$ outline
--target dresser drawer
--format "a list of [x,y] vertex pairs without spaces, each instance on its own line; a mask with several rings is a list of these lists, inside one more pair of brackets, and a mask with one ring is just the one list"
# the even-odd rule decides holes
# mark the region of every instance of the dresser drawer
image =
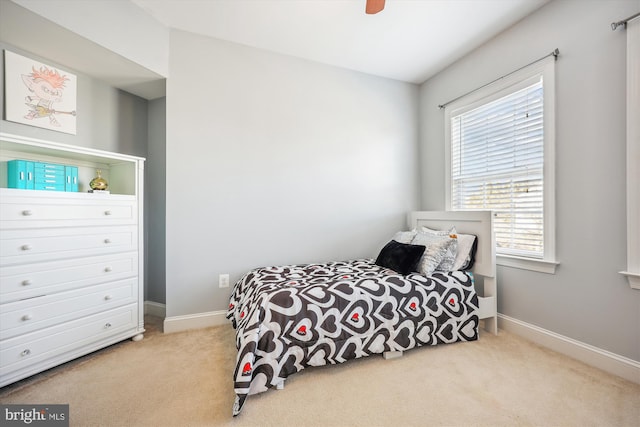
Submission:
[[59,355],[77,350],[112,336],[122,335],[130,331],[133,336],[138,327],[138,304],[131,304],[119,308],[33,332],[12,338],[0,341],[0,383],[4,383],[4,376],[27,366],[44,362]]
[[67,260],[37,263],[32,265],[20,265],[3,267],[0,271],[0,304],[83,287],[137,276],[138,272],[138,252],[133,252]]
[[63,166],[61,169],[55,170],[48,170],[40,168],[36,165],[34,173],[34,178],[36,182],[46,182],[53,183],[60,182],[64,183],[65,177],[65,170]]
[[[98,226],[136,224],[138,219],[135,199],[125,196],[99,195],[64,192],[65,186],[64,176],[61,182],[49,184],[62,188],[61,193],[48,193],[33,191],[22,191],[20,196],[13,193],[3,192],[0,208],[0,229],[75,226]],[[32,197],[28,195],[36,195],[40,197]],[[54,194],[60,194],[55,198]]]
[[35,182],[34,187],[35,190],[58,191],[65,191],[65,183],[64,177],[58,182],[50,180],[45,180],[42,182]]
[[90,315],[135,302],[138,296],[138,278],[130,278],[125,280],[42,296],[0,305],[0,340],[2,340]]
[[39,168],[36,166],[34,170],[34,177],[36,180],[57,179],[63,179],[65,176],[65,172],[64,168],[57,170],[48,170]]
[[73,258],[118,252],[127,252],[137,250],[138,234],[136,226],[116,226],[103,228],[92,227],[9,230],[3,231],[0,240],[0,266]]
[[56,174],[64,175],[65,165],[48,163],[34,162],[34,169],[36,174],[43,173]]

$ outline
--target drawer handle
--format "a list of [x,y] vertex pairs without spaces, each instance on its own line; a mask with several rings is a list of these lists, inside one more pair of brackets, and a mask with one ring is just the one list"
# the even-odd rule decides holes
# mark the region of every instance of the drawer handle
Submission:
[[26,251],[31,250],[32,248],[32,246],[28,244],[26,244],[21,246],[21,250]]
[[32,281],[30,279],[26,279],[21,282],[21,284],[24,286],[28,286],[32,284]]
[[106,272],[110,272],[112,271],[112,267],[110,266],[108,266],[104,268],[105,273]]
[[104,238],[104,243],[106,244],[110,244],[112,242],[111,239],[107,238],[105,240]]
[[109,216],[112,214],[112,211],[108,210],[104,212],[104,215]]
[[31,350],[30,349],[26,349],[21,352],[21,356],[27,356],[31,354]]
[[32,315],[30,314],[27,314],[23,315],[21,319],[24,321],[27,321],[32,319]]
[[30,216],[34,213],[30,210],[23,210],[22,213],[23,216]]
[[107,301],[112,299],[112,295],[105,295],[104,299]]
[[106,329],[111,328],[112,324],[111,326],[111,323],[106,323],[105,326]]

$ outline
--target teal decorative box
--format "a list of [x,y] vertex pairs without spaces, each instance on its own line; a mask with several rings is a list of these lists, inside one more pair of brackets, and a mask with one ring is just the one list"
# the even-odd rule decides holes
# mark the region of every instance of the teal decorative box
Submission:
[[78,168],[74,166],[65,166],[65,191],[70,192],[78,192]]
[[59,191],[78,192],[78,167],[72,166],[41,162],[36,162],[18,159],[7,162],[8,180],[8,188],[44,190],[47,191]]
[[23,160],[12,160],[7,163],[8,179],[8,188],[27,189],[34,189],[34,163]]

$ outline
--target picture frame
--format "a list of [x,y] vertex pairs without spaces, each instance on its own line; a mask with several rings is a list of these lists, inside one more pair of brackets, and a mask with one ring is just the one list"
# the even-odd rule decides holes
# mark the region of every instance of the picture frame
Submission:
[[75,135],[76,129],[77,76],[69,72],[15,53],[4,49],[5,120]]

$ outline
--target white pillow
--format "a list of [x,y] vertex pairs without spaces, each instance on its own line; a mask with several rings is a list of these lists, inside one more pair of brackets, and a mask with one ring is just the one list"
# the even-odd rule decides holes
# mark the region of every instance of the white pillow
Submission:
[[461,234],[457,234],[458,248],[458,252],[453,267],[454,271],[467,269],[472,259],[473,253],[473,249],[476,238],[476,235]]
[[411,243],[414,245],[421,245],[425,246],[425,251],[418,265],[418,271],[424,275],[429,275],[433,273],[442,261],[447,251],[454,240],[447,235],[441,236],[423,232],[418,232]]

